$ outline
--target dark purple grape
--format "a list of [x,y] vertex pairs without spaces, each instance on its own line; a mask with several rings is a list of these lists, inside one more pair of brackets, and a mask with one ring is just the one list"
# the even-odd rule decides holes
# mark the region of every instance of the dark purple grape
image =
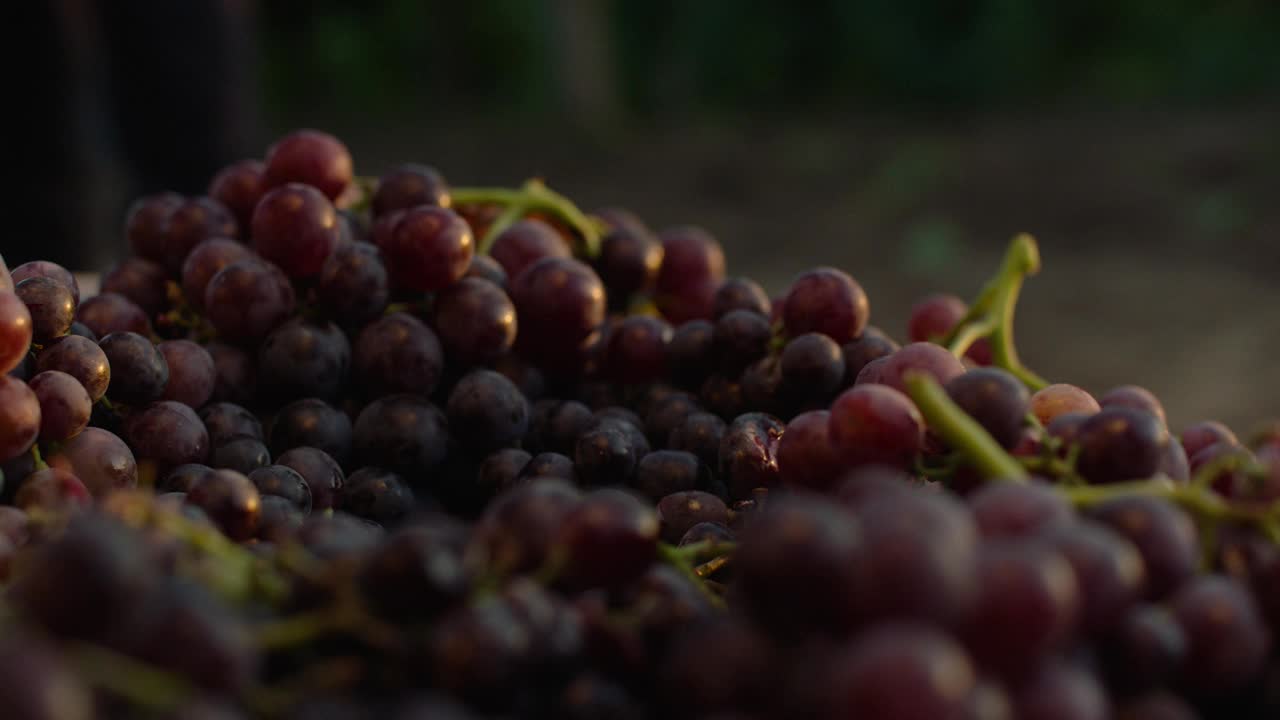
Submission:
[[553,552],[564,553],[564,579],[572,586],[582,588],[598,587],[615,588],[639,576],[656,558],[659,526],[655,511],[630,493],[606,487],[589,493],[565,516],[556,533]]
[[672,379],[683,387],[697,389],[715,369],[715,356],[713,350],[714,325],[706,320],[699,319],[686,322],[675,329],[666,349],[666,364],[672,374]]
[[493,364],[493,368],[505,376],[518,386],[527,399],[534,401],[543,397],[547,392],[547,377],[542,371],[513,354],[507,354],[497,359]]
[[830,490],[841,480],[843,465],[829,437],[829,411],[815,410],[799,414],[788,423],[778,443],[777,458],[781,480],[788,486],[823,492]]
[[725,374],[731,376],[737,375],[749,365],[767,354],[772,332],[767,316],[747,310],[733,310],[721,317],[716,323],[713,335],[713,349],[718,369]]
[[726,719],[740,716],[729,714],[733,709],[757,707],[766,700],[769,693],[766,689],[773,663],[772,645],[750,624],[737,617],[724,617],[691,626],[688,632],[677,638],[659,665],[659,685],[661,694],[673,717],[713,717]]
[[930,720],[959,717],[966,705],[976,680],[976,672],[963,648],[944,633],[927,625],[893,623],[876,627],[860,636],[837,662],[835,692],[839,717],[894,718],[900,720]]
[[1180,437],[1181,443],[1188,458],[1193,457],[1202,450],[1210,446],[1221,442],[1238,445],[1239,441],[1235,434],[1225,425],[1218,421],[1210,420],[1191,425],[1183,430]]
[[1115,626],[1141,597],[1145,580],[1145,572],[1140,553],[1130,541],[1101,525],[1085,522],[1061,525],[1040,534],[1043,541],[1063,556],[1072,565],[1080,592],[1079,633],[1088,637],[1097,637]]
[[616,227],[603,237],[599,256],[596,260],[596,268],[611,298],[624,299],[641,292],[651,289],[656,281],[663,258],[663,247],[648,230],[642,227]]
[[681,537],[678,543],[678,547],[686,547],[693,544],[708,543],[713,545],[725,543],[732,543],[736,541],[736,534],[725,525],[711,522],[699,522],[688,529]]
[[412,395],[401,394],[384,397],[365,407],[358,416],[354,428],[353,447],[356,459],[364,464],[384,467],[402,475],[411,482],[418,483],[445,458],[449,435],[444,413],[428,401]]
[[112,370],[108,392],[113,400],[128,404],[140,404],[160,399],[169,380],[169,371],[164,356],[154,344],[144,336],[130,332],[119,332],[106,335],[99,344]]
[[365,243],[349,243],[337,247],[324,262],[316,286],[316,296],[327,317],[344,326],[359,327],[378,318],[387,306],[390,295],[389,275],[375,247]]
[[983,666],[1007,675],[1021,673],[1065,644],[1074,628],[1080,605],[1080,590],[1072,567],[1060,553],[1042,545],[1005,542],[985,544],[980,552],[977,576],[979,594],[973,614],[968,619],[965,635],[967,643],[974,656]]
[[952,400],[967,414],[979,423],[999,443],[1007,449],[1014,447],[1020,439],[1024,420],[1030,410],[1030,396],[1025,386],[1011,374],[999,368],[979,368],[970,370],[948,381],[945,388]]
[[1086,391],[1074,385],[1060,383],[1050,385],[1033,393],[1030,400],[1031,411],[1042,425],[1046,426],[1059,416],[1068,413],[1080,413],[1091,415],[1100,411],[1100,406],[1095,398]]
[[366,466],[352,473],[337,496],[336,507],[355,516],[375,522],[386,527],[395,526],[408,517],[415,507],[415,500],[413,492],[401,476],[389,470],[374,466]]
[[499,577],[536,570],[546,561],[557,531],[564,520],[582,499],[582,493],[565,480],[547,477],[534,480],[500,495],[485,509],[470,540],[467,552],[468,562],[483,568]]
[[579,347],[604,320],[605,295],[603,286],[591,268],[573,259],[552,257],[540,260],[512,279],[510,294],[518,315],[519,329],[516,345],[524,356],[539,366],[553,366],[566,349]]
[[631,423],[620,421],[606,421],[597,423],[579,436],[575,444],[574,457],[574,466],[579,478],[587,485],[615,485],[624,484],[631,480],[636,471],[638,463],[647,448],[638,445],[632,433],[627,430]]
[[288,279],[278,267],[256,258],[250,258],[235,262],[219,270],[211,279],[206,288],[204,303],[208,319],[223,340],[238,343],[256,343],[291,316],[296,302],[294,290]]
[[27,382],[35,394],[40,406],[40,422],[39,437],[46,442],[60,442],[75,436],[87,426],[92,408],[92,401],[81,383],[70,375],[59,371],[46,371],[37,374]]
[[100,287],[102,292],[110,292],[122,295],[132,301],[151,317],[158,315],[169,307],[169,283],[167,274],[164,268],[158,264],[139,257],[128,257],[102,276]]
[[777,454],[778,444],[785,426],[776,418],[762,413],[748,413],[739,416],[728,426],[722,438],[718,461],[719,475],[734,499],[742,499],[750,497],[754,489],[776,487],[780,482]]
[[661,263],[655,283],[654,298],[656,305],[666,319],[675,326],[695,319],[711,319],[714,308],[714,296],[725,275],[725,257],[721,244],[704,229],[692,225],[666,229],[660,235],[663,250]]
[[837,453],[847,465],[886,464],[906,468],[923,446],[925,426],[919,411],[905,394],[885,385],[873,384],[859,384],[842,393],[832,404],[829,421],[830,440]]
[[672,337],[672,329],[663,319],[645,316],[632,316],[626,318],[609,333],[605,350],[605,365],[608,375],[618,383],[638,385],[655,381],[666,375],[666,348]]
[[35,441],[41,428],[41,405],[38,396],[26,383],[7,375],[0,375],[0,462],[5,462],[27,451]]
[[339,243],[341,234],[335,209],[329,199],[315,187],[289,182],[268,191],[254,209],[251,223],[253,246],[261,257],[277,266],[290,278],[311,278],[318,274],[330,254]]
[[439,293],[434,306],[435,329],[449,356],[465,364],[488,364],[506,354],[513,346],[517,336],[517,320],[515,308],[507,294],[497,285],[482,279],[465,277],[457,283]]
[[[961,620],[976,603],[980,589],[978,578],[979,533],[971,515],[963,505],[950,497],[904,487],[904,493],[876,485],[865,478],[859,482],[863,490],[873,486],[881,491],[854,503],[849,488],[840,488],[842,504],[858,507],[864,549],[857,567],[859,596],[857,606],[866,619],[891,618],[917,619],[946,625]],[[898,481],[892,478],[888,487],[897,487]]]
[[747,407],[778,415],[785,418],[792,416],[801,403],[794,402],[795,398],[789,397],[782,385],[781,363],[777,355],[771,354],[760,358],[745,368],[739,377],[742,395]]
[[75,317],[76,304],[70,288],[58,281],[45,277],[31,277],[17,284],[14,291],[26,306],[30,314],[32,341],[41,344],[67,333]]
[[272,458],[267,447],[260,439],[249,436],[236,436],[218,445],[215,445],[209,459],[209,464],[218,469],[228,469],[247,476],[255,469],[269,465]]
[[1190,704],[1171,691],[1165,690],[1155,690],[1126,700],[1115,708],[1115,716],[1121,720],[1196,720],[1200,717]]
[[349,459],[353,440],[353,426],[347,414],[317,398],[305,398],[289,404],[280,410],[272,420],[269,435],[271,451],[275,456],[297,447],[311,447],[319,449],[342,464]]
[[911,493],[919,491],[916,479],[901,469],[882,465],[863,465],[844,473],[834,486],[834,496],[837,502],[851,509],[860,511],[864,507],[882,497],[904,492]]
[[394,393],[410,393],[430,395],[438,385],[444,368],[443,350],[435,333],[418,319],[406,313],[398,312],[385,316],[365,327],[356,340],[353,357],[353,373],[356,380],[372,398]]
[[169,372],[169,377],[162,394],[162,399],[176,401],[195,409],[203,407],[213,395],[216,382],[216,370],[213,358],[205,348],[189,340],[170,340],[159,343],[157,347],[164,359]]
[[501,492],[514,487],[521,471],[528,463],[532,457],[529,452],[518,448],[502,448],[491,453],[482,461],[476,473],[476,483],[486,500]]
[[487,281],[505,290],[508,284],[509,278],[502,266],[490,257],[485,255],[475,255],[463,278],[474,278]]
[[523,219],[514,223],[501,232],[495,240],[489,254],[495,260],[503,267],[508,277],[513,278],[517,277],[527,268],[539,260],[549,257],[567,258],[571,256],[569,245],[549,224],[536,219]]
[[337,461],[322,450],[311,447],[295,447],[275,457],[276,464],[294,469],[305,480],[311,492],[313,510],[318,511],[328,510],[334,507],[335,499],[345,485],[345,475]]
[[371,207],[374,217],[381,216],[396,210],[403,210],[422,205],[448,207],[451,203],[448,185],[442,175],[433,167],[411,163],[398,166],[380,177],[371,201]]
[[394,620],[430,619],[462,598],[468,585],[461,558],[454,549],[443,543],[430,527],[408,527],[393,534],[371,554],[360,569],[357,582],[362,595],[378,615]]
[[860,370],[854,380],[854,385],[875,384],[882,384],[882,377],[883,371],[889,360],[889,356],[885,356],[870,361]]
[[1162,425],[1167,423],[1165,409],[1157,397],[1150,391],[1145,388],[1135,385],[1123,385],[1112,389],[1098,398],[1100,406],[1104,408],[1113,407],[1123,407],[1146,412],[1156,417]]
[[128,417],[125,426],[125,436],[139,461],[152,463],[157,477],[162,476],[175,466],[191,463],[204,463],[208,458],[210,447],[208,433],[202,421],[189,406],[173,401],[158,401],[144,406]]
[[463,277],[476,249],[472,233],[464,220],[450,209],[433,206],[419,205],[406,211],[396,224],[389,238],[381,247],[394,286],[405,291],[430,292],[440,290],[453,284]]
[[1168,443],[1164,446],[1157,472],[1177,482],[1186,482],[1190,480],[1190,472],[1189,459],[1185,452],[1179,439],[1170,433]]
[[132,332],[148,336],[153,328],[145,312],[130,300],[116,293],[105,292],[86,299],[77,306],[75,319],[82,323],[100,338],[115,332]]
[[235,217],[229,209],[214,199],[207,197],[193,197],[185,200],[170,212],[164,227],[163,245],[157,258],[148,258],[160,263],[172,276],[180,273],[186,258],[197,245],[211,238],[221,237],[236,239],[240,234]]
[[1159,468],[1162,456],[1170,439],[1168,431],[1157,417],[1147,412],[1123,407],[1107,407],[1082,422],[1077,438],[1080,448],[1075,469],[1091,483],[1103,483],[1142,479],[1152,476]]
[[517,443],[525,435],[529,422],[529,404],[516,385],[504,376],[491,370],[477,369],[462,377],[454,387],[448,399],[447,414],[452,434],[461,445],[472,451],[484,454]]
[[792,338],[784,347],[780,357],[781,390],[793,406],[806,407],[813,403],[826,404],[834,393],[841,388],[845,374],[845,361],[840,346],[823,333],[806,333]]
[[1157,687],[1169,680],[1183,663],[1188,647],[1188,639],[1182,627],[1166,607],[1155,605],[1138,605],[1125,614],[1100,646],[1104,668],[1111,684],[1123,690],[1132,691]]
[[14,292],[7,290],[0,290],[0,373],[7,373],[20,365],[28,354],[33,335],[33,326],[31,314],[21,299]]
[[862,369],[870,363],[885,357],[895,352],[901,347],[886,336],[865,331],[862,336],[846,343],[842,347],[845,364],[845,374],[842,385],[846,387],[852,386]]
[[681,543],[686,534],[695,526],[706,523],[711,523],[722,526],[728,523],[728,509],[724,502],[716,496],[706,492],[695,490],[672,493],[658,500],[656,507],[660,526],[659,535],[663,541],[672,544]]
[[751,613],[769,629],[777,631],[813,629],[826,633],[842,633],[851,629],[858,620],[857,579],[855,571],[865,551],[858,521],[842,508],[817,498],[797,496],[774,502],[744,530],[734,557],[738,595]]
[[351,155],[345,145],[333,135],[317,130],[301,129],[284,136],[267,150],[263,178],[265,188],[272,188],[288,183],[303,183],[317,188],[331,200],[337,200],[351,183],[353,179],[353,163]]
[[255,469],[247,476],[262,496],[278,496],[284,498],[294,507],[304,515],[309,514],[312,509],[312,495],[308,483],[298,472],[287,466],[277,464]]
[[493,595],[472,603],[459,606],[439,620],[429,642],[428,650],[435,686],[466,701],[472,706],[496,711],[508,706],[515,700],[515,688],[526,670],[530,643],[530,638],[507,603]]
[[257,385],[256,370],[251,356],[241,348],[218,342],[212,342],[205,346],[214,362],[215,372],[215,384],[213,394],[210,399],[215,402],[229,402],[245,404],[252,404],[256,401]]
[[1075,521],[1075,511],[1065,498],[1048,485],[1037,483],[995,482],[983,486],[967,497],[967,501],[983,538],[1027,538],[1072,525]]
[[255,159],[247,159],[230,164],[218,172],[212,179],[207,191],[209,196],[221,203],[232,211],[244,236],[248,234],[254,209],[266,191],[264,178],[265,168],[263,163]]
[[253,251],[243,244],[227,238],[212,238],[195,246],[184,261],[181,273],[181,286],[188,303],[196,309],[203,309],[206,290],[213,277],[222,269],[234,263],[255,258]]
[[1207,575],[1188,580],[1170,599],[1171,609],[1187,640],[1187,652],[1180,667],[1178,685],[1199,696],[1222,696],[1245,687],[1261,673],[1271,647],[1270,634],[1253,598],[1246,587],[1227,577]]
[[631,485],[649,499],[656,502],[674,493],[698,490],[708,486],[708,469],[693,453],[674,450],[659,450],[648,453],[639,459]]
[[572,453],[578,436],[592,424],[594,419],[591,409],[579,401],[548,398],[539,401],[532,406],[529,431],[524,443],[525,447],[532,452],[551,451],[563,454]]
[[302,398],[317,398],[333,402],[338,399],[345,384],[351,363],[351,348],[345,334],[334,324],[313,322],[300,318],[294,318],[279,326],[266,337],[258,351],[258,375],[260,383],[273,397],[286,402]]
[[701,411],[698,400],[690,394],[678,391],[673,391],[652,403],[645,416],[645,431],[651,446],[661,447],[666,445],[673,431],[680,427],[690,415]]
[[717,320],[733,310],[748,310],[769,317],[771,313],[771,305],[769,297],[760,285],[749,278],[738,277],[726,280],[717,288],[713,300],[713,319]]
[[525,482],[535,478],[554,478],[572,482],[576,481],[577,475],[573,460],[566,455],[556,452],[545,452],[534,455],[519,473],[517,480]]
[[259,523],[260,495],[253,483],[243,473],[230,469],[216,469],[196,482],[187,492],[187,502],[203,510],[214,523],[232,540],[244,541],[254,537]]
[[176,466],[166,474],[157,482],[156,489],[157,493],[172,493],[185,495],[198,481],[213,472],[213,468],[203,464],[195,463]]
[[900,391],[905,392],[904,376],[910,371],[924,372],[940,384],[945,385],[966,372],[962,362],[944,348],[931,343],[919,342],[909,344],[888,356],[880,371],[879,382]]
[[1108,720],[1111,716],[1111,709],[1105,690],[1091,671],[1083,667],[1057,660],[1049,662],[1034,670],[1028,679],[1020,684],[1014,696],[1015,716],[1020,720]]
[[125,224],[125,236],[133,253],[142,258],[157,262],[164,260],[165,249],[165,232],[170,216],[185,200],[182,196],[173,192],[164,192],[137,198],[128,209]]
[[829,335],[836,343],[844,344],[856,338],[861,334],[869,319],[869,305],[866,294],[858,283],[846,273],[835,268],[823,267],[805,272],[795,279],[787,292],[783,302],[782,317],[788,334],[795,336],[810,332],[817,332]]
[[96,427],[88,427],[61,446],[57,453],[45,458],[51,467],[67,470],[79,478],[96,498],[101,498],[115,489],[136,487],[138,477],[137,466],[133,454],[126,444],[114,434]]
[[13,502],[19,508],[26,511],[41,510],[47,512],[65,513],[92,506],[93,496],[81,480],[67,470],[55,467],[50,467],[30,473],[14,493]]
[[93,693],[85,681],[56,649],[46,641],[26,632],[13,632],[0,639],[0,697],[5,698],[5,712],[8,716],[25,720],[89,720],[95,716]]
[[238,436],[248,436],[261,440],[265,437],[262,424],[256,416],[245,408],[230,402],[219,402],[205,406],[199,414],[207,429],[212,447],[217,447]]

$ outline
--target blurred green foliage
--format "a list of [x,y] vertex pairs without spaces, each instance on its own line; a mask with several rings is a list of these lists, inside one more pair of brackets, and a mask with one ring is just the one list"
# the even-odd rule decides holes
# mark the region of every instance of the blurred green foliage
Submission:
[[[995,106],[1032,103],[1085,102],[1140,104],[1219,103],[1280,94],[1280,3],[1273,0],[728,0],[385,0],[380,2],[324,1],[263,3],[261,35],[267,97],[290,106],[316,98],[368,112],[390,111],[410,103],[430,108],[433,103],[510,112],[555,112],[563,109],[563,75],[589,63],[608,68],[611,101],[630,114],[645,115],[675,111],[837,109],[892,105]],[[604,58],[564,53],[567,32],[605,33]],[[595,1],[603,8],[595,27],[565,21],[565,14]]]

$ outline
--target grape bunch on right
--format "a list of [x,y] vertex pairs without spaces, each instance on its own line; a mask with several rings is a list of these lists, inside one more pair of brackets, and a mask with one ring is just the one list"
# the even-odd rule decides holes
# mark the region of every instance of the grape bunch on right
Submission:
[[1042,270],[1036,241],[1020,235],[972,304],[946,293],[920,299],[901,335],[872,324],[870,299],[846,269],[815,266],[772,294],[753,279],[729,275],[724,250],[709,230],[691,225],[656,230],[618,207],[587,213],[537,179],[516,187],[454,187],[432,166],[406,163],[369,178],[337,137],[305,129],[216,174],[206,196],[150,195],[133,204],[121,233],[130,255],[101,277],[101,293],[85,297],[69,269],[40,260],[0,270],[0,714],[15,720],[481,718],[629,719],[1124,720],[1280,718],[1280,424],[1241,436],[1214,420],[1172,426],[1158,397],[1136,384],[1098,392],[1041,378],[1019,358],[1013,340],[1015,302],[1026,280]]

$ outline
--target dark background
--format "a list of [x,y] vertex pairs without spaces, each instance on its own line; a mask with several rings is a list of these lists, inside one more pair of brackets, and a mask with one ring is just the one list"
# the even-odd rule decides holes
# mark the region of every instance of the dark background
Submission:
[[853,273],[872,295],[873,321],[900,335],[912,300],[934,289],[972,296],[1013,232],[1028,230],[1039,237],[1046,268],[1025,291],[1018,331],[1025,358],[1043,374],[1100,391],[1123,381],[1148,385],[1166,400],[1174,427],[1211,415],[1245,428],[1280,408],[1280,3],[1267,0],[866,0],[798,2],[587,0],[316,2],[58,0],[26,9],[10,30],[26,30],[38,49],[15,73],[21,188],[11,200],[12,227],[1,248],[10,264],[42,256],[88,271],[104,269],[124,250],[119,226],[129,199],[166,188],[198,194],[217,167],[241,157],[260,156],[272,137],[300,125],[330,130],[348,142],[360,174],[378,174],[397,160],[435,163],[456,185],[513,184],[536,173],[589,208],[610,204],[630,206],[656,227],[689,222],[705,225],[725,243],[732,273],[753,275],[775,292],[796,272],[815,263],[837,264]]

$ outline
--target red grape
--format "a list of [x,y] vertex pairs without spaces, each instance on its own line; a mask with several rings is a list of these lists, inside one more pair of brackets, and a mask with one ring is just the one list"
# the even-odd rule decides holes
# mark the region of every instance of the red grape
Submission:
[[395,225],[390,237],[381,246],[394,286],[407,291],[436,291],[449,286],[464,276],[474,252],[474,240],[470,229],[462,218],[449,209],[430,206],[419,206],[407,211]]
[[300,183],[310,185],[322,192],[332,201],[337,199],[353,181],[353,160],[348,150],[336,137],[320,131],[304,129],[293,132],[282,138],[267,150],[263,180],[265,187],[273,188],[289,183]]
[[252,236],[254,249],[265,259],[275,264],[292,278],[309,278],[319,273],[325,261],[339,242],[340,230],[335,209],[325,196],[311,186],[290,183],[271,190],[265,194],[254,210],[252,218]]

